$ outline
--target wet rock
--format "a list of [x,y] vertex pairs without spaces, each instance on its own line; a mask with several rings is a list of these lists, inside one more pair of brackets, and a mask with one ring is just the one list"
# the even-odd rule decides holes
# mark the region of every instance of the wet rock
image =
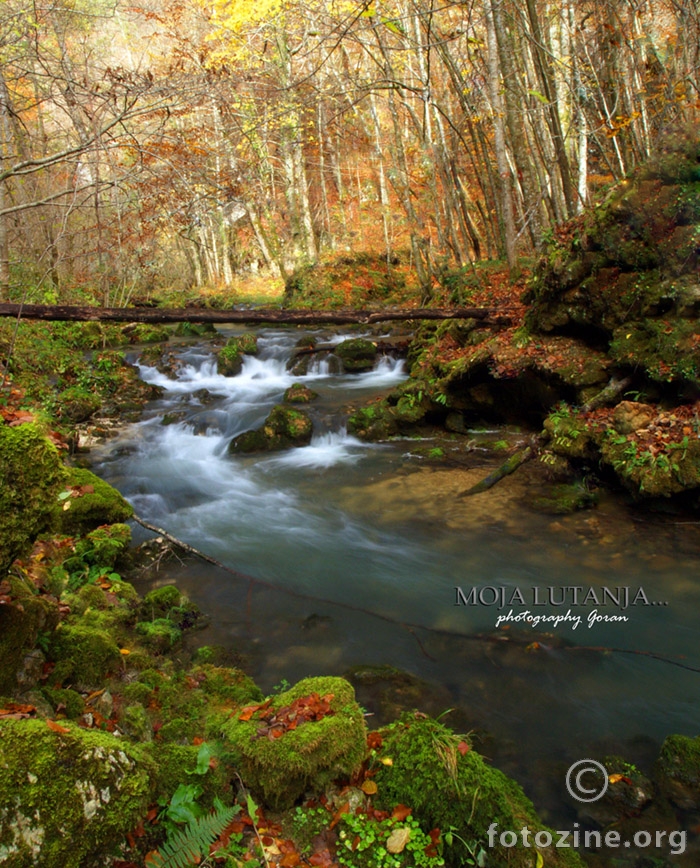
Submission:
[[538,496],[531,500],[530,505],[537,512],[553,515],[565,515],[584,509],[590,508],[597,503],[597,495],[582,484],[555,484],[542,487]]
[[377,353],[376,345],[372,342],[362,338],[355,338],[346,340],[337,345],[334,351],[335,355],[341,360],[345,371],[351,373],[367,371],[372,369],[376,361]]
[[229,445],[229,453],[234,454],[245,454],[263,451],[273,451],[307,445],[311,441],[313,426],[311,418],[303,411],[277,405],[271,412],[260,429],[245,432],[235,437]]
[[314,400],[318,397],[318,393],[299,383],[295,383],[286,390],[284,396],[284,401],[288,403],[308,403]]
[[663,744],[655,768],[655,779],[662,793],[678,808],[685,811],[695,811],[700,809],[700,736],[693,738],[680,735],[671,735],[666,738]]
[[654,787],[651,781],[634,765],[617,756],[603,758],[603,763],[608,774],[608,787],[603,797],[595,801],[584,803],[577,802],[579,820],[592,821],[600,826],[605,827],[631,817],[637,816],[651,802],[654,795]]
[[244,355],[254,355],[258,352],[257,339],[255,335],[246,333],[246,334],[230,338],[226,344],[220,351],[217,360],[217,370],[220,375],[228,377],[233,377],[238,375],[242,368]]

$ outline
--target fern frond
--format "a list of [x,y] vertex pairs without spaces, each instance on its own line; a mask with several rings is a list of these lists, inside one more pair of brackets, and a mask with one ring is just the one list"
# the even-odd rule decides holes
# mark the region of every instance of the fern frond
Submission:
[[189,868],[196,863],[197,859],[207,856],[211,845],[222,833],[239,810],[238,806],[229,807],[221,806],[213,812],[190,822],[184,829],[175,831],[162,846],[157,853],[148,859],[149,868]]

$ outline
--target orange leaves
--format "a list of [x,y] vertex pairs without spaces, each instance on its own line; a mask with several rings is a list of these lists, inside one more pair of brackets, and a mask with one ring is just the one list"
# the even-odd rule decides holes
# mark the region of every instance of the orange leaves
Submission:
[[377,784],[372,780],[368,779],[363,782],[361,786],[362,791],[367,795],[375,795],[378,791]]
[[470,747],[466,741],[462,740],[457,746],[457,750],[461,753],[462,756],[465,756],[470,749]]
[[271,699],[257,706],[247,706],[240,712],[238,720],[249,721],[256,717],[265,725],[260,726],[254,738],[266,737],[273,740],[307,722],[318,721],[334,713],[330,705],[334,697],[332,693],[321,697],[317,693],[313,693],[308,696],[298,698],[290,704],[275,711],[271,706]]
[[46,723],[49,729],[54,732],[60,734],[65,734],[70,732],[70,729],[61,725],[55,721],[47,718]]
[[0,718],[13,719],[17,720],[30,718],[35,716],[36,712],[35,706],[26,704],[21,704],[12,702],[0,709]]

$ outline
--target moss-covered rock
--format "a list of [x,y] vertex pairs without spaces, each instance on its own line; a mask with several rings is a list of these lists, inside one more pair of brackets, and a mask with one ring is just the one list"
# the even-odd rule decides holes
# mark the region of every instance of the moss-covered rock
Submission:
[[70,386],[57,396],[57,414],[61,420],[76,423],[86,421],[100,408],[101,402],[97,395],[79,386]]
[[9,866],[39,866],[43,868],[100,868],[145,815],[152,800],[155,764],[142,750],[110,735],[81,729],[71,724],[64,724],[65,733],[52,731],[43,720],[4,720],[0,721],[0,862]]
[[163,618],[158,618],[152,621],[147,621],[136,623],[135,630],[143,642],[152,652],[159,653],[166,653],[182,639],[182,631],[174,624],[170,620]]
[[346,340],[337,345],[334,350],[334,354],[341,359],[342,364],[345,371],[351,373],[361,372],[371,370],[375,364],[377,353],[376,345],[370,341],[362,338],[355,338]]
[[313,422],[306,412],[276,404],[260,429],[244,432],[233,439],[228,447],[231,454],[249,453],[263,451],[272,451],[307,445],[311,440],[313,429]]
[[55,633],[50,648],[50,656],[57,662],[51,677],[54,683],[66,682],[87,688],[100,686],[106,675],[114,670],[119,666],[121,659],[120,651],[111,634],[107,630],[81,624],[69,625],[64,623]]
[[286,390],[284,396],[284,401],[288,403],[309,403],[318,397],[318,393],[299,383],[295,383]]
[[655,779],[664,795],[681,810],[697,810],[700,806],[700,736],[693,738],[681,735],[671,735],[666,738],[663,744],[655,768]]
[[399,425],[393,408],[388,406],[385,402],[378,402],[357,410],[347,419],[347,428],[349,432],[362,439],[370,441],[384,440],[399,433]]
[[126,522],[133,514],[133,508],[116,489],[87,469],[79,468],[69,468],[63,491],[70,494],[62,500],[58,512],[58,524],[61,531],[68,535],[81,535],[101,525],[110,525]]
[[539,489],[538,495],[528,502],[535,511],[552,515],[564,515],[594,506],[597,501],[597,496],[583,484],[572,484],[560,483],[545,486]]
[[243,335],[231,337],[226,344],[220,351],[217,360],[217,370],[220,375],[230,377],[237,376],[240,372],[242,368],[244,355],[254,355],[258,352],[257,339],[255,335],[247,333]]
[[57,602],[49,596],[40,594],[30,581],[17,575],[9,574],[5,580],[6,586],[4,593],[10,599],[4,605],[0,605],[0,659],[3,663],[0,667],[0,695],[9,695],[18,689],[25,656],[35,645],[40,634],[51,635],[59,621],[59,611]]
[[[482,848],[488,853],[488,864],[498,868],[532,868],[534,861],[534,847],[523,847],[522,840],[515,847],[504,847],[495,839],[496,847],[488,848],[487,832],[492,823],[497,823],[497,835],[510,829],[518,834],[525,825],[533,836],[546,829],[519,785],[491,766],[460,738],[438,722],[422,715],[406,715],[400,721],[381,731],[382,743],[378,751],[380,759],[392,760],[390,764],[379,763],[375,781],[378,788],[377,805],[391,810],[396,804],[410,805],[426,831],[434,828],[458,830],[458,834],[469,845],[471,852],[457,838],[447,857],[451,866],[474,865],[473,854]],[[544,864],[553,868],[585,868],[576,851],[550,847],[538,847],[544,858]]]
[[260,735],[262,720],[256,713],[247,721],[234,716],[223,727],[224,738],[240,759],[239,766],[244,781],[267,805],[278,810],[289,807],[308,789],[319,793],[336,778],[351,775],[364,759],[366,748],[366,735],[363,713],[356,702],[353,687],[341,677],[306,678],[289,690],[272,699],[269,706],[276,714],[295,701],[316,694],[321,697],[331,696],[330,703],[331,713],[318,720],[308,720],[272,739]]
[[55,519],[57,496],[67,475],[55,446],[50,443],[35,424],[25,424],[14,427],[0,425],[0,574],[4,574],[14,559],[28,549],[37,535],[50,528]]

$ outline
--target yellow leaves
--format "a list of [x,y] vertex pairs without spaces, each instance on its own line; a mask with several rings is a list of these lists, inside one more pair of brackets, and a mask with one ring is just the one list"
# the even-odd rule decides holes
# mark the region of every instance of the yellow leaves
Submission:
[[396,854],[401,853],[405,848],[410,838],[411,832],[410,828],[406,827],[400,827],[394,829],[388,839],[386,844],[386,848],[389,853]]
[[367,779],[362,783],[361,788],[363,792],[367,795],[373,795],[377,793],[378,789],[377,784],[373,780]]
[[389,757],[385,757],[380,759],[380,761],[383,765],[388,766],[392,766],[393,764],[393,759]]

